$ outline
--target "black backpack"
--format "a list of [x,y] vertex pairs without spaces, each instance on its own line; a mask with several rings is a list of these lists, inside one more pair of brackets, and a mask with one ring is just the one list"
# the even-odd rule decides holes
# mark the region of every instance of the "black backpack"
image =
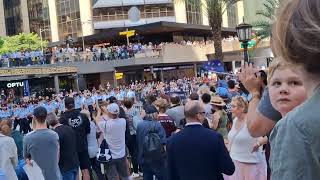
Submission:
[[110,163],[112,161],[112,157],[111,152],[107,143],[105,139],[104,138],[99,148],[99,150],[96,156],[97,161],[101,163]]
[[156,122],[152,122],[154,123],[153,127],[144,138],[143,149],[143,154],[144,162],[147,163],[157,162],[162,160],[163,158],[163,154],[164,150],[160,137],[157,132],[156,129]]

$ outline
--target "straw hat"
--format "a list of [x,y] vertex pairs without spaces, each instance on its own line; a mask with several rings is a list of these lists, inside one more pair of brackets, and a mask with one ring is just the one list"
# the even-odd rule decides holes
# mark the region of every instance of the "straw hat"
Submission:
[[218,106],[223,106],[221,107],[226,106],[226,104],[223,99],[219,96],[213,96],[211,99],[210,104]]

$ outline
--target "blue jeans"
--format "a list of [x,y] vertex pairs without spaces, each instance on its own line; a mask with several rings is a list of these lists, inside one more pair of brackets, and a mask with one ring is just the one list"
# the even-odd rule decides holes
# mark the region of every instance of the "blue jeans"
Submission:
[[72,170],[70,170],[66,172],[62,173],[63,180],[77,180],[78,170],[78,168]]
[[24,159],[21,160],[20,159],[15,170],[18,178],[20,180],[28,180],[28,177],[23,168],[25,165],[26,164]]
[[153,180],[153,176],[154,176],[158,179],[156,180],[167,180],[167,176],[165,162],[160,162],[160,163],[144,165],[142,166],[143,176],[143,180]]

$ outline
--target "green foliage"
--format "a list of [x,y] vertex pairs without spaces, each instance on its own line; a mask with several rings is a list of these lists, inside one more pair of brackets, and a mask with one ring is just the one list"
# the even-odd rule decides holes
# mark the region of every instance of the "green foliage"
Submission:
[[0,36],[0,49],[1,49],[4,43],[4,41]]
[[279,0],[265,0],[265,1],[263,4],[264,8],[257,11],[256,14],[257,15],[261,17],[261,19],[253,23],[253,25],[256,30],[256,35],[261,39],[269,38],[271,36],[272,26],[273,23],[276,19],[276,15],[275,17],[276,12],[279,7]]
[[20,34],[13,36],[8,37],[4,37],[3,40],[4,42],[2,47],[0,47],[0,54],[11,52],[14,52],[28,50],[34,51],[32,50],[40,50],[42,46],[43,47],[47,47],[48,43],[47,41],[41,41],[41,39],[37,34],[33,33],[20,33]]

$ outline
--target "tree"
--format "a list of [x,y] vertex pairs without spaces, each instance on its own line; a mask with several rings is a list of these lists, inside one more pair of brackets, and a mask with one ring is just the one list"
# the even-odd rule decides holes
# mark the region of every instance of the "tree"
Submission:
[[261,40],[267,38],[269,38],[271,35],[272,29],[272,25],[275,20],[276,20],[276,16],[275,14],[280,5],[279,0],[264,0],[266,1],[262,4],[264,8],[257,11],[256,14],[257,15],[261,17],[261,19],[253,23],[253,25],[256,30],[256,34],[259,38]]
[[4,42],[2,47],[0,47],[0,53],[4,53],[21,51],[28,50],[34,51],[35,50],[39,50],[43,47],[47,47],[48,43],[47,41],[41,41],[41,39],[37,34],[33,33],[20,33],[20,34],[13,36],[8,37],[4,37],[3,40]]
[[180,2],[184,2],[187,4],[191,4],[195,6],[200,7],[208,17],[209,21],[209,25],[211,26],[213,37],[215,53],[215,59],[223,60],[222,41],[221,31],[222,29],[222,17],[223,15],[229,7],[241,0],[203,0],[205,1],[199,0],[176,0],[174,1]]

